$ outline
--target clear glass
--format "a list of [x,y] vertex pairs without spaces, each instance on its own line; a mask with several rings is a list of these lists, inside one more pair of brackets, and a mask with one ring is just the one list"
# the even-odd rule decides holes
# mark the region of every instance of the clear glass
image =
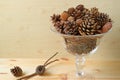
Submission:
[[86,36],[88,35],[84,36],[77,36],[65,35],[61,34],[61,36],[62,36],[64,40],[65,48],[69,53],[75,55],[76,56],[76,60],[75,64],[76,62],[77,75],[79,76],[83,76],[85,74],[83,70],[85,62],[86,61],[85,56],[91,54],[91,53],[95,53],[95,51],[96,51],[101,39],[102,38],[104,34],[92,35]]
[[[83,70],[85,62],[86,61],[85,56],[91,54],[91,53],[95,53],[95,52],[97,49],[102,37],[108,32],[105,33],[93,35],[78,36],[72,35],[68,35],[62,34],[56,31],[55,28],[51,28],[51,30],[55,32],[57,34],[58,34],[63,37],[65,46],[65,49],[71,54],[75,55],[76,56],[75,60],[76,58],[76,63],[75,61],[76,66],[76,70],[77,76],[81,77],[80,79],[84,77],[85,74]],[[93,79],[88,79],[91,80],[95,80]]]

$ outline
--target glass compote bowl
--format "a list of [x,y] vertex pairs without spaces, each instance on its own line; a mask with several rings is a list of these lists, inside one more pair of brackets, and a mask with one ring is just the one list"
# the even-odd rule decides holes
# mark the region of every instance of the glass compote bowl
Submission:
[[62,38],[63,37],[65,45],[65,49],[69,52],[68,53],[75,55],[76,59],[75,61],[76,67],[77,71],[76,69],[77,76],[82,77],[80,78],[85,78],[86,77],[90,79],[88,80],[92,80],[90,78],[94,77],[92,76],[88,77],[88,75],[87,77],[88,73],[85,73],[83,70],[85,62],[86,61],[85,56],[86,56],[92,53],[96,53],[95,52],[97,49],[101,39],[105,34],[90,35],[88,36],[89,35],[81,36],[77,36],[65,35],[61,34]]
[[[85,61],[86,61],[85,56],[90,54],[91,53],[95,53],[95,50],[96,52],[98,46],[100,42],[102,37],[107,33],[110,31],[108,31],[106,32],[101,34],[91,35],[86,35],[82,36],[78,35],[80,36],[72,35],[68,35],[57,32],[55,28],[51,28],[51,30],[55,32],[57,34],[58,34],[63,37],[65,46],[65,49],[71,54],[75,55],[76,57],[76,63],[75,61],[77,72],[77,76],[81,78],[87,74],[85,73],[84,73],[83,69]],[[91,80],[90,78],[89,80]]]

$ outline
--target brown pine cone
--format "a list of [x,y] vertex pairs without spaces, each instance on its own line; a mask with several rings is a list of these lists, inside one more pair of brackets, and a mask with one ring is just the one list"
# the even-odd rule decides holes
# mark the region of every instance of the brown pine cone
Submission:
[[23,74],[23,73],[22,69],[18,66],[14,66],[14,68],[10,69],[11,73],[16,77],[22,76]]
[[75,25],[75,22],[71,22],[67,21],[64,25],[63,27],[64,27],[63,33],[65,34],[74,35],[79,35],[78,27],[79,26]]
[[91,17],[90,12],[90,10],[86,9],[84,9],[81,14],[81,19],[83,20],[89,17]]
[[61,21],[56,21],[58,22],[54,23],[54,26],[58,32],[63,33],[63,29],[64,23],[63,21],[59,22]]
[[60,15],[53,14],[53,16],[51,16],[52,22],[55,23],[55,22],[60,21]]
[[96,17],[96,21],[97,21],[99,25],[103,27],[107,22],[111,22],[111,20],[107,14],[101,13]]
[[90,13],[91,15],[96,17],[97,16],[99,15],[98,8],[94,7],[92,9],[91,7]]
[[74,17],[76,19],[78,19],[82,17],[83,15],[81,10],[79,10],[75,9],[70,15]]
[[111,20],[107,14],[101,13],[98,11],[98,8],[94,7],[90,9],[84,7],[84,5],[80,5],[82,4],[79,5],[74,8],[74,7],[69,8],[68,10],[63,12],[63,13],[59,15],[55,15],[55,14],[51,17],[53,22],[54,26],[58,32],[65,34],[76,35],[90,35],[101,34],[102,32],[102,28],[107,22],[111,22]]
[[93,19],[92,18],[88,18],[88,19],[82,21],[82,22],[79,26],[79,33],[82,35],[92,35],[100,33],[99,32],[99,28],[102,26],[99,26],[97,22]]

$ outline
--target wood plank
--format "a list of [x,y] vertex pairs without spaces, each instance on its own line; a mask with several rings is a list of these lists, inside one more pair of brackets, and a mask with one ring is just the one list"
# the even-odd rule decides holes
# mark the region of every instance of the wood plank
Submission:
[[[88,73],[92,75],[93,78],[95,78],[95,80],[119,80],[120,78],[120,61],[116,60],[118,61],[97,60],[93,61],[94,60],[87,60],[84,70]],[[60,58],[60,61],[54,63],[48,66],[46,72],[44,76],[36,76],[30,79],[31,80],[74,80],[76,78],[75,75],[75,69],[74,60],[69,58],[64,58],[66,59]],[[21,67],[26,75],[29,74],[33,73],[35,69],[36,66],[40,64],[43,64],[45,60],[46,59],[0,59],[0,80],[13,80],[17,79],[10,73],[10,68],[12,68],[12,67],[17,65]],[[87,76],[89,76],[88,74]]]

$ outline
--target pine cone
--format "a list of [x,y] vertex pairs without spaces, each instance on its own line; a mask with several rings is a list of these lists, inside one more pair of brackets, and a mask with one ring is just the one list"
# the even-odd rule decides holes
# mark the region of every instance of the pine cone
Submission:
[[22,69],[18,66],[14,66],[14,68],[10,69],[11,73],[16,77],[22,76],[23,74],[23,73]]
[[71,16],[75,17],[75,19],[79,19],[83,16],[85,15],[81,12],[85,9],[83,5],[78,5],[75,9],[71,11],[71,14],[69,9],[68,13],[69,12]]
[[92,9],[91,7],[90,13],[91,15],[96,17],[97,16],[99,15],[98,8],[94,7]]
[[111,22],[111,20],[107,14],[101,13],[96,17],[96,21],[97,21],[99,25],[103,27],[107,22]]
[[73,7],[69,8],[66,12],[65,10],[61,15],[55,15],[55,14],[51,17],[53,22],[54,26],[58,32],[65,34],[76,35],[90,35],[101,34],[102,32],[102,28],[107,22],[111,22],[111,20],[107,14],[101,13],[98,11],[98,8],[94,7],[90,9],[90,10],[84,7],[84,5],[80,5],[82,4],[79,5],[74,8]]
[[55,22],[60,21],[60,15],[53,14],[53,16],[51,16],[52,22],[55,23]]
[[81,14],[81,19],[84,20],[89,17],[91,17],[90,12],[90,10],[86,9],[84,9]]
[[87,19],[82,21],[82,22],[79,26],[79,33],[82,35],[92,35],[100,33],[99,32],[99,28],[102,26],[99,26],[97,22],[93,19],[91,18],[87,18]]
[[54,23],[54,26],[58,32],[63,33],[63,28],[64,22],[60,21],[62,22],[58,21]]
[[71,22],[68,21],[64,24],[63,28],[64,28],[63,32],[64,34],[77,35],[79,34],[78,27],[79,26],[75,25],[75,22]]

